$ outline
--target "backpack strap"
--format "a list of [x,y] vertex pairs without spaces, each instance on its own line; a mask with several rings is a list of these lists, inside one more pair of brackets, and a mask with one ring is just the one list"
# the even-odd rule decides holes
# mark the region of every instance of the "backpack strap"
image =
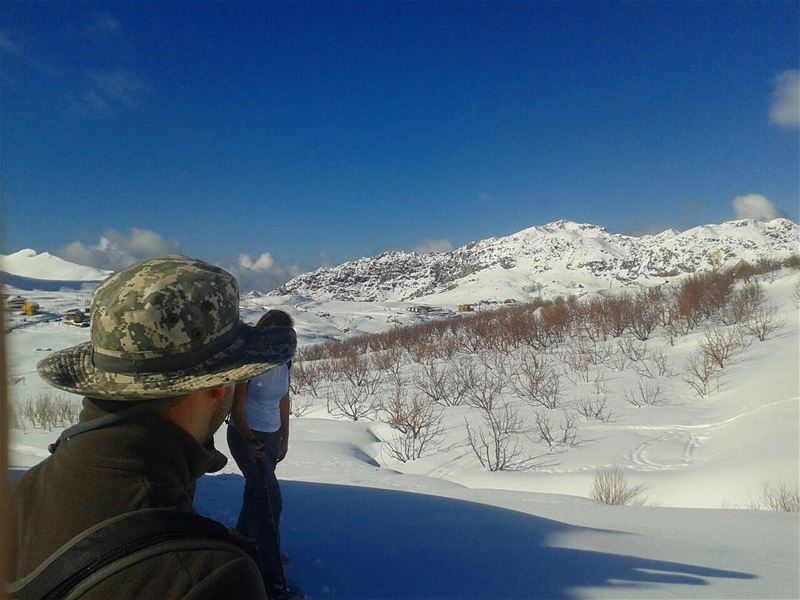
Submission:
[[244,538],[235,535],[219,523],[194,513],[168,508],[153,508],[124,513],[104,521],[80,533],[57,550],[26,577],[7,585],[6,592],[13,598],[36,600],[53,600],[77,597],[104,579],[134,564],[160,554],[180,550],[218,549],[252,557],[253,549]]

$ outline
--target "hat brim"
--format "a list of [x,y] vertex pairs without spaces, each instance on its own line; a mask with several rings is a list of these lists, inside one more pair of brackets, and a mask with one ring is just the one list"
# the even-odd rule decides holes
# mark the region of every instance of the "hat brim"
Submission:
[[232,343],[209,358],[189,368],[170,372],[131,374],[114,373],[97,368],[94,363],[92,341],[56,352],[38,363],[37,368],[39,374],[48,384],[65,391],[90,397],[122,401],[130,401],[179,396],[245,381],[291,360],[296,348],[296,335],[292,327],[258,328],[241,323],[239,334]]

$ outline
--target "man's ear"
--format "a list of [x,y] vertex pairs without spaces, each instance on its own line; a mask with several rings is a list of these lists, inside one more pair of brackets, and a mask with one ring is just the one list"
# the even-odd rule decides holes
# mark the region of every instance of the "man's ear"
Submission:
[[222,400],[225,397],[226,391],[225,387],[219,387],[209,390],[214,400],[218,402]]

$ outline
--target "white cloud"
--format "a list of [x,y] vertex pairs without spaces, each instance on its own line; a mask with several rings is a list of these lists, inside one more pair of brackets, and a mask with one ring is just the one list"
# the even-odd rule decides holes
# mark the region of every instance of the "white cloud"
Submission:
[[105,13],[97,13],[91,17],[84,27],[84,31],[87,36],[91,38],[98,38],[113,35],[121,31],[121,23],[112,15]]
[[111,230],[104,232],[96,245],[86,245],[79,241],[75,241],[61,248],[57,253],[61,258],[78,264],[117,271],[139,261],[169,255],[181,254],[180,245],[176,242],[164,239],[160,234],[144,229],[133,228],[126,234]]
[[438,240],[425,240],[419,244],[414,249],[414,251],[420,254],[446,252],[451,251],[454,247],[452,241],[445,239],[440,239]]
[[270,253],[262,253],[254,263],[248,254],[240,254],[238,261],[239,267],[246,270],[251,270],[257,272],[267,272],[275,266],[275,262]]
[[265,291],[271,291],[292,278],[306,271],[306,269],[297,264],[283,265],[277,262],[269,252],[263,252],[255,261],[247,254],[239,254],[236,266],[224,264],[219,265],[236,276],[243,293],[252,290]]
[[131,109],[137,107],[142,96],[148,88],[144,81],[135,73],[127,69],[115,69],[88,71],[84,73],[84,83],[82,91],[72,95],[72,107],[77,113],[98,114],[109,116],[122,109]]
[[773,90],[769,114],[770,122],[780,126],[790,128],[800,127],[800,70],[787,70],[778,75],[775,79],[775,89]]
[[737,219],[747,219],[770,220],[778,217],[778,212],[772,202],[768,200],[765,196],[757,194],[749,194],[735,197],[732,202],[732,206]]

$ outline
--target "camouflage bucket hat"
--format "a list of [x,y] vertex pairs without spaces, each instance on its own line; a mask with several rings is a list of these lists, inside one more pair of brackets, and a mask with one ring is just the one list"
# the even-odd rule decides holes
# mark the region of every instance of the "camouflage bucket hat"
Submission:
[[49,384],[65,391],[92,397],[123,401],[131,401],[182,395],[247,380],[291,359],[296,347],[296,335],[291,327],[258,328],[242,323],[239,314],[239,289],[235,278],[224,270],[200,261],[178,255],[138,263],[109,277],[95,290],[91,310],[91,341],[52,354],[37,364],[39,375]]

